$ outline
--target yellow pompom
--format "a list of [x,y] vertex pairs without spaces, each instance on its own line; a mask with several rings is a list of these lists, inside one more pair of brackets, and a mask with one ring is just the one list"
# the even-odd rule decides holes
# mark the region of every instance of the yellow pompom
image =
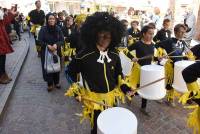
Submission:
[[132,68],[131,73],[129,76],[127,76],[125,80],[131,88],[135,89],[137,87],[137,83],[138,85],[140,81],[140,75],[141,67],[138,63],[134,63]]

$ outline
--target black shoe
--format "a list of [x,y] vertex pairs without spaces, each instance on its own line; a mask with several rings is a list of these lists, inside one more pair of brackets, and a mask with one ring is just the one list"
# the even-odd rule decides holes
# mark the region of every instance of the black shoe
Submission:
[[161,104],[164,102],[162,99],[160,100],[156,100],[156,103]]
[[54,86],[58,89],[61,89],[61,85],[60,84],[56,84],[56,86]]
[[170,100],[171,101],[165,101],[165,102],[168,106],[175,107],[176,107],[176,105],[174,101]]
[[150,117],[150,112],[145,109],[147,108],[140,108],[140,111],[145,115],[149,117]]
[[38,56],[39,59],[41,56],[41,54],[39,52],[37,56]]
[[48,86],[47,91],[50,92],[53,90],[53,86]]
[[193,104],[192,100],[188,100],[187,103],[188,104],[190,105]]

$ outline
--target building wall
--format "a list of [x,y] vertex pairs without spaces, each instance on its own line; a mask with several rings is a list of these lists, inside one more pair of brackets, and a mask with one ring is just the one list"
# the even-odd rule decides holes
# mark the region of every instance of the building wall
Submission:
[[58,1],[54,0],[55,1],[49,0],[49,3],[51,12],[59,12],[64,10],[69,14],[79,14],[80,12],[80,4],[81,2],[77,0],[76,1],[70,0],[71,1],[63,0],[58,0],[60,1],[56,0]]

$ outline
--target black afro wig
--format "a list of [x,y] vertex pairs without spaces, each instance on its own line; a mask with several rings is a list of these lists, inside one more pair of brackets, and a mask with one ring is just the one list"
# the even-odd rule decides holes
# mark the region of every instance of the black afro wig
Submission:
[[84,23],[81,28],[81,38],[84,43],[86,47],[86,49],[89,48],[95,48],[98,40],[98,33],[103,31],[110,32],[111,34],[111,44],[109,45],[109,49],[113,49],[121,43],[121,40],[124,35],[125,31],[125,29],[122,23],[116,18],[108,14],[110,13],[107,12],[97,12],[92,15],[87,17],[85,22]]

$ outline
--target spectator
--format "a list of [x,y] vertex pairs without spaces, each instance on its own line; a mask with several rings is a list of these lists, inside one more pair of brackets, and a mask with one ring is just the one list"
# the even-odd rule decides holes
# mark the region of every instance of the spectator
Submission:
[[41,55],[41,47],[39,43],[38,42],[37,38],[36,29],[42,26],[43,26],[43,25],[45,21],[45,14],[43,10],[41,10],[41,2],[38,0],[35,2],[36,9],[32,10],[29,14],[30,20],[31,29],[30,32],[33,33],[35,41],[36,49],[37,49],[38,57],[42,56]]
[[191,8],[189,6],[186,10],[186,14],[184,19],[184,23],[187,29],[186,28],[186,32],[184,36],[185,41],[189,44],[190,44],[193,37],[195,33],[195,28],[196,18]]
[[50,91],[51,91],[55,88],[60,88],[60,79],[59,81],[60,72],[52,73],[47,73],[47,72],[44,68],[45,57],[45,53],[46,49],[47,49],[53,53],[55,53],[61,56],[60,53],[60,49],[61,47],[64,43],[64,37],[61,30],[56,24],[56,19],[54,15],[55,14],[49,13],[46,17],[46,26],[43,26],[40,31],[39,34],[38,40],[41,45],[41,57],[42,67],[43,77],[45,81],[46,81],[48,86],[47,90]]
[[19,40],[21,40],[21,36],[20,32],[21,34],[20,27],[20,18],[18,14],[17,18],[16,16],[14,20],[13,19],[14,29],[16,32]]
[[157,33],[153,40],[156,42],[164,41],[165,40],[171,38],[171,33],[170,29],[171,21],[169,19],[165,19],[163,22],[163,28],[157,32]]
[[63,12],[59,12],[58,15],[57,24],[61,29],[63,27],[64,23],[64,16]]
[[128,45],[128,24],[129,24],[127,20],[126,19],[122,19],[124,20],[121,20],[122,25],[123,25],[125,30],[124,35],[122,38],[122,40],[120,44],[119,43],[119,47],[127,47]]
[[139,39],[141,35],[140,34],[140,30],[138,29],[139,23],[138,21],[132,21],[131,23],[131,27],[132,28],[128,29],[128,34],[137,40]]
[[5,84],[9,83],[12,79],[7,75],[5,68],[6,58],[6,54],[13,52],[13,50],[11,46],[10,47],[10,43],[8,35],[6,31],[6,25],[9,25],[14,18],[17,13],[15,10],[15,8],[12,8],[10,12],[8,12],[8,15],[4,17],[4,13],[2,8],[0,8],[0,38],[1,36],[0,41],[1,42],[0,49],[0,84]]

